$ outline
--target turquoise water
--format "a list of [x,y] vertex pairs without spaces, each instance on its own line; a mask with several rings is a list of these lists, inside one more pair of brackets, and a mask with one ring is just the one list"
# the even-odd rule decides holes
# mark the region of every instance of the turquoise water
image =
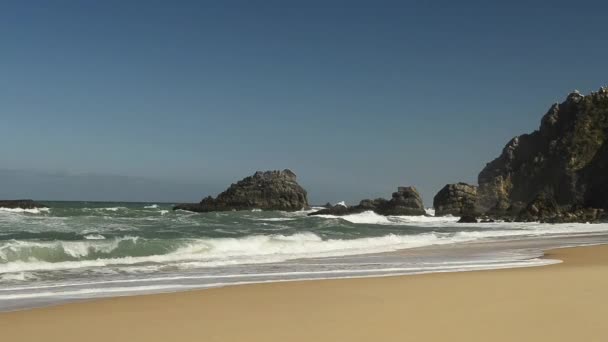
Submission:
[[465,225],[456,223],[457,218],[425,216],[411,217],[383,217],[370,212],[343,217],[323,216],[306,216],[310,211],[284,212],[243,211],[239,212],[197,213],[171,210],[172,204],[143,203],[46,202],[50,209],[18,210],[0,208],[0,310],[51,304],[56,302],[106,296],[169,291],[219,286],[237,283],[375,275],[402,274],[438,271],[480,269],[540,262],[534,257],[516,253],[486,253],[481,256],[456,256],[441,252],[425,259],[406,257],[396,252],[420,247],[461,245],[475,242],[598,233],[608,232],[608,225],[570,224],[557,225],[537,224],[497,223]]

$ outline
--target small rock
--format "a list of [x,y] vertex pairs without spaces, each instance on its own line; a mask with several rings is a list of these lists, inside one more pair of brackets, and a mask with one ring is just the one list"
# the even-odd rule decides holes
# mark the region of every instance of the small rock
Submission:
[[459,219],[458,223],[478,223],[478,221],[476,217],[472,215],[464,215]]
[[17,208],[22,209],[48,208],[49,207],[45,205],[34,201],[30,199],[22,199],[20,200],[0,200],[0,208],[17,209]]

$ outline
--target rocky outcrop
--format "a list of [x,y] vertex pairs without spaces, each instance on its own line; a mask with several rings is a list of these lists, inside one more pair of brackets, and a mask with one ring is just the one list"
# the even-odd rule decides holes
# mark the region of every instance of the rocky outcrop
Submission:
[[539,193],[524,209],[520,211],[517,220],[520,221],[549,221],[554,220],[560,216],[561,211],[560,207],[557,203],[553,197],[544,193]]
[[380,198],[372,200],[368,199],[362,200],[358,205],[352,206],[345,206],[341,204],[336,205],[314,212],[308,215],[334,215],[339,216],[364,212],[371,211],[381,215],[414,216],[425,215],[422,199],[418,191],[413,187],[399,187],[397,192],[393,192],[391,200]]
[[412,216],[425,215],[426,213],[421,196],[415,187],[410,186],[408,187],[399,187],[397,192],[394,192],[391,199],[385,203],[379,203],[376,210],[377,213],[383,215],[401,215]]
[[574,213],[591,209],[608,209],[608,88],[602,88],[597,92],[584,96],[576,91],[568,95],[567,99],[560,104],[554,104],[542,118],[539,130],[516,137],[507,144],[498,158],[487,164],[478,176],[478,206],[482,211],[495,215],[517,215],[520,219],[552,217],[556,219],[571,214],[577,217],[585,217]]
[[561,207],[552,196],[544,193],[540,193],[523,209],[518,214],[516,221],[523,222],[546,222],[550,223],[573,222],[596,222],[605,218],[605,212],[603,209],[574,207]]
[[49,207],[45,205],[34,201],[30,199],[23,199],[21,200],[0,200],[0,208],[19,209],[30,209],[43,208],[47,208]]
[[433,200],[433,206],[435,210],[435,216],[454,215],[452,216],[473,215],[476,211],[475,207],[477,200],[477,186],[467,184],[460,182],[462,183],[448,184],[441,189],[435,196]]
[[200,203],[190,204],[181,204],[174,207],[174,211],[178,209],[199,212],[204,212],[259,209],[264,210],[297,211],[308,207],[307,192],[297,183],[295,174],[291,171],[286,169],[282,171],[267,171],[263,172],[259,171],[253,175],[245,178],[235,184],[233,184],[225,191],[221,193],[215,198],[210,196],[203,199]]

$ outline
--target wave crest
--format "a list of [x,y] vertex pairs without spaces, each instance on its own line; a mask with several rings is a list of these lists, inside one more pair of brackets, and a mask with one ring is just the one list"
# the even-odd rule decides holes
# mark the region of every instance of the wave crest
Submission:
[[0,212],[15,213],[26,213],[35,214],[46,213],[50,212],[50,208],[33,208],[29,209],[17,208],[6,208],[0,207]]
[[236,238],[216,238],[181,240],[148,240],[135,237],[126,237],[110,240],[101,240],[38,242],[11,241],[0,246],[0,272],[14,272],[67,269],[121,265],[156,263],[168,264],[182,268],[197,267],[209,267],[239,264],[276,262],[300,258],[329,257],[384,252],[441,243],[448,243],[454,240],[434,233],[415,235],[390,235],[352,239],[323,239],[310,231],[289,235],[259,235]]

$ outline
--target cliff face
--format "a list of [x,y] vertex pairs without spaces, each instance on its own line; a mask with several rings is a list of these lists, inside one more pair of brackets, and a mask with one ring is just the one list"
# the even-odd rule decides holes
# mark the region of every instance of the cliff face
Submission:
[[550,198],[558,207],[573,210],[580,208],[597,208],[608,209],[608,88],[602,88],[597,92],[584,96],[577,92],[571,93],[564,102],[552,106],[542,119],[539,130],[516,137],[507,144],[499,157],[487,164],[478,177],[478,208],[483,212],[499,213],[518,212],[542,194],[543,198]]
[[225,191],[221,193],[214,199],[210,196],[203,199],[200,203],[192,204],[182,204],[178,205],[173,209],[178,209],[201,212],[240,210],[248,210],[255,209],[270,210],[293,211],[300,210],[308,207],[307,192],[297,183],[295,174],[291,171],[286,169],[282,171],[258,171],[254,175],[247,177],[232,185]]

